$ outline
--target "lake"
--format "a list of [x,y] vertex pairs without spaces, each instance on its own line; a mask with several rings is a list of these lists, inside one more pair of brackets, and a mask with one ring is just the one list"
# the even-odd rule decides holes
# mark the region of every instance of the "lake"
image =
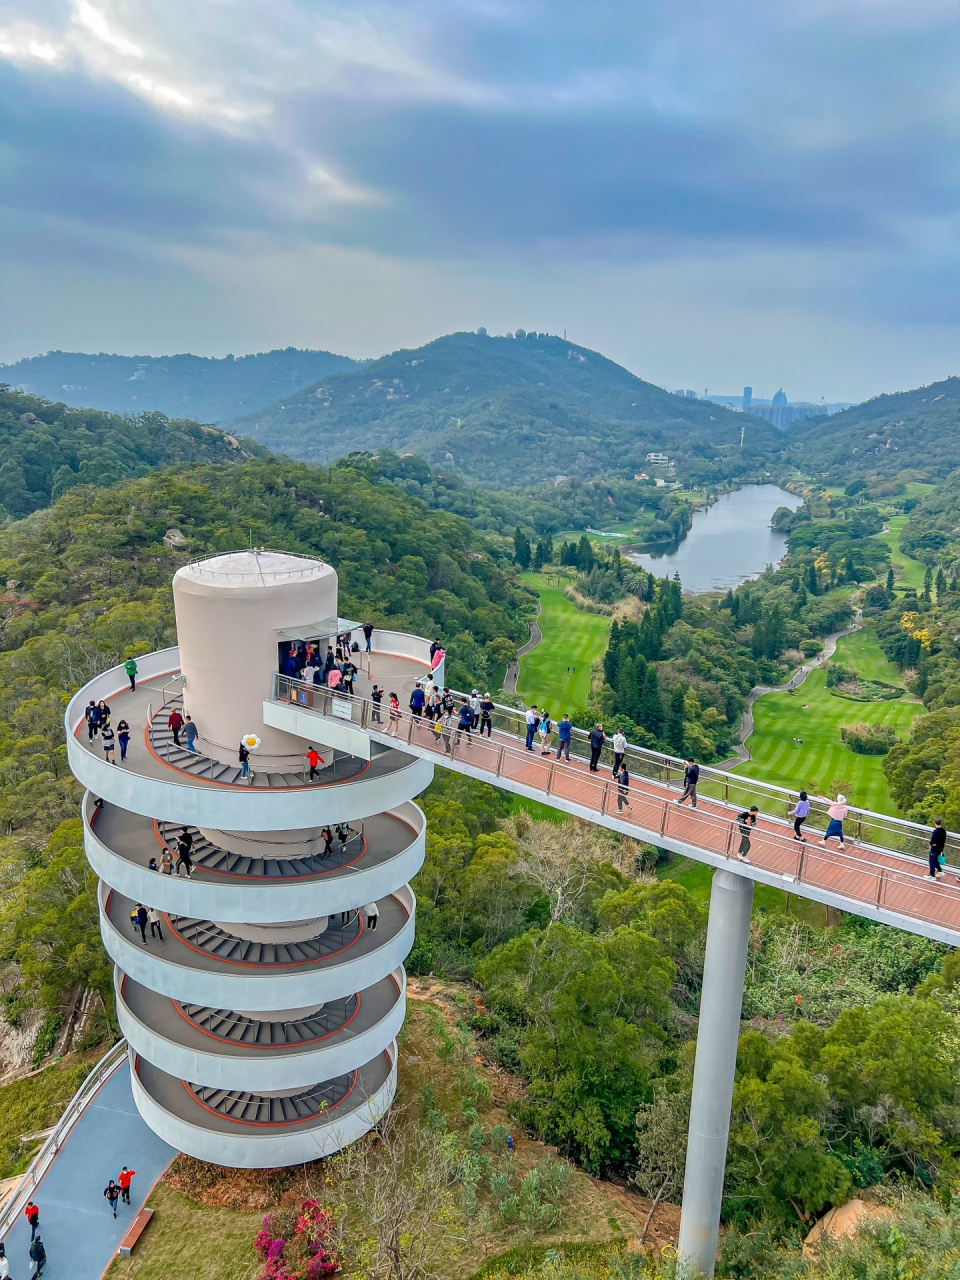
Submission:
[[769,563],[777,564],[786,552],[786,536],[770,528],[770,520],[778,507],[785,506],[795,511],[802,503],[802,498],[771,484],[746,486],[720,496],[715,503],[694,513],[691,530],[678,546],[672,544],[662,553],[631,553],[625,558],[660,577],[671,576],[678,571],[685,592],[696,593],[724,591],[762,573]]

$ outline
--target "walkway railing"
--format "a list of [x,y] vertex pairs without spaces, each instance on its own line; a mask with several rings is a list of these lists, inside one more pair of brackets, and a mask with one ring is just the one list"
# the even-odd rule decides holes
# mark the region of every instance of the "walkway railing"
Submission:
[[[340,694],[277,675],[274,698],[308,708],[436,756],[438,763],[460,766],[527,788],[547,800],[556,799],[638,829],[638,839],[663,837],[699,847],[717,857],[736,860],[741,836],[736,815],[756,803],[762,822],[751,831],[749,857],[756,866],[792,884],[814,886],[871,908],[879,908],[960,931],[960,889],[952,874],[946,883],[933,883],[926,874],[929,828],[851,807],[845,826],[847,847],[813,845],[826,825],[826,803],[816,801],[806,827],[808,843],[796,842],[786,815],[797,793],[712,769],[700,769],[699,809],[676,805],[683,776],[683,761],[630,745],[625,755],[632,782],[626,798],[612,777],[588,770],[589,740],[585,732],[573,729],[570,762],[557,760],[555,750],[541,756],[538,738],[531,753],[525,749],[526,726],[521,712],[497,706],[492,718],[491,737],[454,728],[437,736],[432,723],[403,709],[391,716],[388,706],[364,698]],[[955,865],[960,859],[960,840],[950,835],[947,849]],[[598,764],[609,769],[612,751],[607,743]]]
[[12,1195],[0,1212],[0,1240],[6,1236],[56,1157],[71,1128],[105,1081],[127,1056],[126,1040],[121,1040],[109,1050],[88,1075],[70,1102],[54,1129],[35,1157]]

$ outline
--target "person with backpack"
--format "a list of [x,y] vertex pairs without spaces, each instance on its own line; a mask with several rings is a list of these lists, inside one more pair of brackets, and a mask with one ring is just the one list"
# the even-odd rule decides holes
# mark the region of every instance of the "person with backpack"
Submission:
[[552,749],[552,722],[546,708],[541,708],[540,719],[537,732],[540,738],[541,746],[541,755],[549,755]]
[[809,815],[811,806],[806,790],[801,790],[795,806],[789,811],[788,817],[794,817],[794,840],[805,843],[807,838],[802,835],[802,825]]
[[459,744],[462,733],[466,736],[468,746],[471,738],[471,731],[473,723],[473,713],[466,697],[463,697],[461,704],[454,742],[454,746],[460,745]]
[[117,1210],[120,1194],[120,1189],[115,1180],[111,1178],[106,1188],[104,1188],[103,1195],[108,1201],[108,1205],[112,1209],[114,1219],[117,1219]]
[[933,819],[934,823],[929,840],[929,874],[931,878],[937,879],[944,875],[945,848],[947,837],[947,832],[943,825],[941,818],[937,817]]
[[39,1218],[39,1208],[32,1200],[28,1200],[24,1210],[24,1214],[31,1228],[31,1240],[33,1240],[38,1230]]
[[556,757],[558,761],[563,757],[569,762],[570,756],[570,750],[572,735],[572,724],[569,719],[568,715],[564,712],[558,725],[558,745]]
[[754,805],[740,813],[736,819],[741,838],[737,856],[741,861],[750,862],[749,853],[751,846],[751,834],[757,823],[758,807]]
[[489,739],[492,735],[492,716],[495,706],[488,691],[480,702],[480,722],[479,731],[481,738],[485,733]]
[[135,660],[132,656],[124,664],[124,668],[130,682],[130,687],[131,691],[135,691],[136,687],[136,679],[138,668]]
[[39,1280],[47,1260],[46,1251],[39,1232],[32,1241],[29,1250],[29,1257],[36,1265],[36,1278]]
[[365,651],[369,654],[371,651],[371,643],[372,633],[374,628],[372,623],[366,621],[362,627],[365,643]]
[[699,767],[691,756],[687,761],[684,773],[684,787],[681,795],[676,802],[681,805],[688,797],[694,810],[697,806],[697,785],[699,778]]
[[137,1172],[124,1165],[117,1179],[120,1190],[123,1203],[129,1206],[131,1202],[130,1197],[130,1186],[132,1179]]

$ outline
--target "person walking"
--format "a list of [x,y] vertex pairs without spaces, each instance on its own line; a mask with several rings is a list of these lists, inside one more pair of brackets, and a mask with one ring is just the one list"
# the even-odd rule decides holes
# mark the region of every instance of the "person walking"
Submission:
[[198,736],[198,729],[190,714],[186,714],[183,729],[184,737],[186,748],[191,754],[198,755],[196,740]]
[[168,727],[171,731],[174,745],[180,746],[179,734],[184,724],[184,719],[179,709],[174,707],[168,717]]
[[630,779],[628,771],[625,765],[621,765],[619,772],[616,776],[617,780],[617,802],[618,812],[622,812],[624,807],[632,811],[632,807],[629,801],[629,793]]
[[598,763],[603,746],[606,740],[606,736],[603,730],[602,724],[598,722],[590,732],[589,736],[590,748],[590,762],[589,769],[593,772],[598,772]]
[[0,1280],[10,1280],[10,1276],[9,1263],[5,1253],[5,1245],[0,1241]]
[[120,1189],[112,1177],[103,1192],[104,1197],[108,1200],[108,1205],[112,1209],[114,1219],[117,1219],[117,1208],[120,1195]]
[[452,711],[443,709],[440,722],[443,742],[445,751],[449,755],[452,751],[451,735],[454,727],[454,717]]
[[107,763],[115,764],[115,734],[114,729],[108,724],[103,727],[101,734],[101,738],[105,759]]
[[526,734],[526,749],[529,753],[533,751],[533,741],[539,719],[536,704],[531,704],[525,714]]
[[35,1237],[38,1229],[39,1221],[39,1208],[32,1200],[28,1200],[24,1210],[24,1214],[31,1228],[31,1242]]
[[320,835],[324,842],[324,848],[321,857],[326,858],[330,856],[332,850],[333,836],[332,830],[329,825],[322,827]]
[[319,769],[318,768],[322,760],[315,748],[311,744],[306,754],[306,759],[309,766],[309,780],[312,781],[318,776]]
[[173,875],[174,864],[172,856],[166,845],[161,853],[159,870],[161,875]]
[[249,773],[249,751],[245,743],[241,742],[238,751],[238,760],[240,767],[240,778],[243,779],[247,778]]
[[36,1266],[35,1277],[39,1280],[47,1260],[46,1250],[39,1232],[32,1241],[29,1250],[29,1256]]
[[839,844],[841,848],[845,847],[843,831],[843,822],[847,815],[848,809],[845,796],[838,794],[836,798],[828,807],[829,824],[822,840],[822,844],[826,845],[827,841],[835,837],[839,838]]
[[348,824],[344,822],[339,822],[336,827],[336,834],[340,844],[340,850],[341,856],[345,851],[346,847],[350,837]]
[[133,916],[135,927],[139,929],[143,945],[147,945],[146,934],[146,928],[148,921],[148,914],[146,909],[142,904],[138,903]]
[[399,700],[395,692],[389,693],[389,723],[387,731],[387,735],[397,736],[398,732],[401,714]]
[[558,725],[558,745],[556,759],[559,761],[563,755],[569,763],[572,732],[572,725],[567,714],[564,712]]
[[193,875],[193,864],[191,858],[191,853],[193,840],[192,835],[187,827],[183,827],[177,842],[177,852],[176,873],[179,879],[181,865],[185,867],[188,879]]
[[625,736],[621,729],[617,729],[613,736],[612,743],[614,755],[612,774],[615,778],[617,776],[623,763],[627,746],[627,741]]
[[99,727],[99,710],[95,702],[91,700],[85,710],[84,714],[88,729],[88,740],[91,741],[96,737]]
[[809,815],[811,806],[806,791],[801,789],[796,805],[789,811],[788,817],[794,817],[794,840],[805,843],[807,838],[802,834],[802,825]]
[[138,668],[135,659],[131,657],[124,664],[124,668],[130,682],[130,687],[131,691],[135,691],[136,687],[136,679]]
[[750,862],[749,853],[751,846],[751,834],[757,823],[758,807],[754,805],[740,813],[736,819],[740,835],[740,842],[737,856],[741,861]]
[[382,724],[381,711],[381,707],[384,694],[384,690],[378,685],[374,684],[371,692],[372,714],[372,723],[377,724]]
[[131,735],[130,727],[126,719],[121,719],[117,726],[116,735],[120,746],[121,758],[121,764],[125,761],[128,747]]
[[480,725],[479,730],[481,738],[485,734],[489,739],[492,735],[492,716],[495,705],[488,690],[484,695],[480,703]]
[[369,654],[371,651],[371,643],[372,633],[374,628],[372,623],[366,621],[362,627],[365,643],[365,651]]
[[153,907],[147,908],[147,915],[150,927],[151,938],[156,937],[162,942],[164,940],[161,927],[161,917],[159,911]]
[[459,745],[461,734],[466,736],[467,744],[470,745],[471,731],[473,723],[473,714],[468,701],[465,696],[461,703],[454,742],[454,746]]
[[938,816],[934,821],[934,825],[929,838],[929,874],[931,878],[937,879],[944,875],[943,865],[945,858],[944,852],[947,838],[947,832]]
[[681,795],[676,802],[681,805],[688,797],[693,808],[697,808],[697,786],[699,778],[699,767],[691,757],[687,761],[684,773],[684,787]]
[[415,724],[419,724],[421,719],[425,702],[425,695],[420,681],[416,681],[413,691],[412,690],[409,703],[410,711],[414,718]]
[[110,723],[111,713],[109,705],[102,699],[98,703],[98,713],[99,719],[98,721],[101,731],[103,726]]
[[366,926],[371,931],[376,931],[379,914],[379,908],[376,902],[371,902],[365,906],[364,911],[366,918]]
[[129,1206],[131,1202],[130,1197],[130,1183],[137,1172],[124,1165],[117,1179],[120,1190],[123,1203]]

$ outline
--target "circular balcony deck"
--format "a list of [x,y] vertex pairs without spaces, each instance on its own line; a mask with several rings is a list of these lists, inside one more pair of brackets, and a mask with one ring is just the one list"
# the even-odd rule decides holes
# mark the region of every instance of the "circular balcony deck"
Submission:
[[318,1014],[285,1021],[269,1021],[227,1010],[182,1003],[158,994],[117,970],[115,976],[118,1017],[123,1034],[136,1052],[170,1075],[228,1089],[274,1090],[299,1088],[355,1070],[389,1046],[402,1026],[405,1009],[405,977],[402,967],[354,996],[326,1003]]
[[84,802],[84,845],[89,862],[100,879],[129,898],[164,911],[227,921],[254,923],[280,922],[342,912],[395,892],[411,880],[423,863],[425,822],[421,809],[411,802],[364,820],[362,834],[355,834],[343,851],[335,840],[331,857],[282,860],[238,856],[212,845],[194,829],[194,874],[189,878],[158,874],[147,867],[151,856],[159,861],[164,839],[173,851],[175,842],[168,825],[109,804],[97,807],[89,793]]
[[131,1054],[131,1077],[136,1105],[149,1126],[175,1149],[216,1164],[246,1168],[269,1168],[301,1163],[332,1154],[368,1131],[390,1107],[396,1088],[396,1048],[394,1044],[350,1075],[301,1090],[286,1098],[266,1098],[251,1091],[232,1091],[207,1087],[169,1075],[144,1059]]
[[408,886],[378,901],[380,913],[377,930],[369,930],[355,911],[341,929],[339,916],[331,917],[326,932],[302,943],[267,944],[236,937],[208,919],[164,915],[162,922],[163,941],[149,936],[145,946],[129,920],[135,902],[101,884],[99,893],[101,932],[107,952],[122,971],[154,991],[181,1001],[200,1003],[218,1009],[286,1010],[351,995],[376,983],[402,964],[413,944],[415,899]]

